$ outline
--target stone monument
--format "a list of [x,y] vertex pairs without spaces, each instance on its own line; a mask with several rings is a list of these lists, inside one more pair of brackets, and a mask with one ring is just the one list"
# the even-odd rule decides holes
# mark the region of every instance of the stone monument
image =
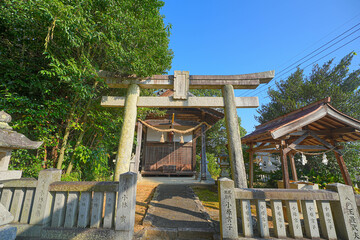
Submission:
[[16,179],[20,179],[22,174],[22,170],[11,170],[13,171],[8,170],[12,150],[19,149],[36,149],[40,147],[43,142],[36,142],[30,140],[22,134],[18,133],[11,128],[8,124],[11,120],[11,116],[3,111],[0,111],[0,181],[7,180]]

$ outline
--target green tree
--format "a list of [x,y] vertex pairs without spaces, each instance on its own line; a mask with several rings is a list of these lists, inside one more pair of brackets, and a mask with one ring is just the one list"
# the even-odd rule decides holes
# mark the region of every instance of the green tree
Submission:
[[[122,1],[108,0],[87,0],[83,1],[51,0],[23,1],[19,0],[5,0],[0,2],[0,108],[12,115],[14,128],[35,140],[44,140],[44,145],[37,151],[21,151],[37,165],[51,167],[56,166],[62,169],[71,162],[77,171],[81,171],[84,161],[90,162],[88,156],[98,154],[95,158],[106,165],[111,157],[107,155],[115,150],[122,122],[122,110],[104,109],[99,107],[101,95],[123,95],[125,90],[109,89],[96,74],[98,70],[108,70],[125,77],[132,75],[145,76],[165,73],[170,67],[173,54],[168,47],[170,26],[164,24],[160,9],[164,3],[157,0],[126,0]],[[19,168],[21,160],[14,159],[13,167]],[[29,175],[34,176],[33,172],[29,170]],[[149,95],[149,90],[143,92]]]
[[[350,72],[349,68],[353,58],[356,54],[353,52],[341,59],[340,63],[334,64],[334,58],[322,65],[324,66],[315,65],[309,75],[305,77],[304,70],[299,68],[285,80],[277,81],[275,89],[269,88],[268,93],[270,100],[268,104],[264,105],[258,110],[259,116],[257,119],[260,123],[264,123],[285,114],[327,97],[331,97],[331,105],[340,111],[357,119],[360,119],[360,68]],[[300,175],[307,176],[310,181],[316,182],[322,184],[330,182],[343,182],[341,174],[335,158],[333,154],[329,152],[328,156],[329,162],[328,166],[320,164],[322,156],[314,157],[308,157],[309,162],[304,166],[297,160],[297,164]],[[356,182],[356,176],[360,175],[359,163],[360,164],[359,144],[355,142],[344,143],[344,158],[350,174],[354,182]],[[299,160],[299,153],[295,157]]]

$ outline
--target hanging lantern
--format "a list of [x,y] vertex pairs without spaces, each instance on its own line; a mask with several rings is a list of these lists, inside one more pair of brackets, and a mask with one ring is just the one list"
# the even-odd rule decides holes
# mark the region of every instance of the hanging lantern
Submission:
[[162,133],[160,141],[160,143],[164,143],[165,142],[164,138],[164,134]]
[[302,165],[304,165],[308,162],[306,157],[302,152],[302,157],[301,155],[302,159]]
[[328,165],[328,161],[327,157],[325,153],[323,153],[322,159],[322,163],[326,165]]
[[183,144],[184,143],[184,139],[182,134],[180,137],[180,143]]

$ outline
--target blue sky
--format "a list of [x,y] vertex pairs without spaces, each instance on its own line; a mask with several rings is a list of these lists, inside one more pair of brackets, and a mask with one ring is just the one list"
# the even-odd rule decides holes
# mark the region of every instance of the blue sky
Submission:
[[[166,0],[161,12],[165,17],[165,22],[172,25],[170,41],[170,48],[175,52],[172,67],[169,73],[172,74],[174,70],[188,70],[192,75],[201,74],[241,74],[275,70],[275,80],[285,79],[291,72],[280,76],[279,72],[360,22],[360,0],[354,0],[262,0],[242,1],[230,0],[217,1],[209,0]],[[350,31],[327,45],[324,49],[354,31],[352,35],[300,66],[304,67],[316,60],[328,54],[328,56],[317,62],[321,64],[334,57],[336,62],[352,50],[358,53],[353,62],[353,68],[360,66],[360,29],[359,25]],[[266,104],[269,100],[266,93],[268,86],[274,85],[274,80],[266,86],[253,90],[235,90],[235,96],[258,96],[261,104]],[[242,126],[249,132],[253,131],[254,126],[259,124],[254,120],[256,109],[239,109],[238,113],[242,120]],[[329,55],[331,52],[357,37],[357,39]],[[312,67],[307,67],[306,72],[310,71]]]

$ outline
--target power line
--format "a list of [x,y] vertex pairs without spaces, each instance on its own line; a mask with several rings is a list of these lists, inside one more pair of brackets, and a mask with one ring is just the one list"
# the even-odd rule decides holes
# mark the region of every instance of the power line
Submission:
[[308,65],[303,68],[304,69],[310,66],[324,58],[338,50],[354,41],[359,38],[360,38],[360,35],[358,36],[345,44],[344,44],[336,49],[327,54],[320,58]]
[[[331,40],[324,44],[320,47],[308,54],[304,57],[292,64],[287,67],[279,72],[278,74],[285,71],[287,69],[304,59],[311,55],[317,51],[324,47],[330,43],[334,41],[348,32],[360,25],[360,23],[357,23],[357,24],[342,33]],[[356,32],[360,30],[360,28],[358,28],[358,29],[349,34],[335,43],[306,60],[299,64],[298,66],[310,60],[316,56],[320,54],[338,43],[350,36]],[[252,90],[247,90],[249,91],[245,92],[243,96],[247,96],[252,93]],[[264,86],[260,86],[257,90],[261,90],[268,85],[262,85]],[[275,77],[278,78],[284,75],[284,74],[280,74],[282,75]],[[292,70],[295,68],[293,68],[288,71],[285,74]],[[359,13],[358,15],[353,18],[353,19],[359,15],[360,15]],[[350,22],[352,20],[351,18]]]
[[[360,24],[360,23],[359,23],[354,26],[336,37],[330,41],[313,51],[304,57],[300,59],[294,63],[290,65],[278,73],[280,73],[284,71],[292,66],[306,58],[316,52],[322,48],[335,40],[343,35],[357,26],[359,26]],[[360,28],[358,28],[358,29],[354,31],[348,35],[331,45],[315,55],[316,56],[333,46],[340,42],[346,38],[350,36],[356,32],[360,30]],[[301,65],[302,63],[298,64]]]
[[[349,44],[357,39],[359,39],[360,37],[360,35],[358,36],[344,44],[332,51],[318,59],[307,65],[302,69],[304,69],[312,65],[317,62],[333,53]],[[261,88],[257,89],[257,91],[251,93],[256,94],[257,94],[264,91],[266,89],[260,89]],[[295,67],[277,77],[276,78],[277,79],[291,71],[297,67]],[[262,86],[272,87],[277,82],[275,82],[271,85],[264,85]],[[311,58],[306,61],[313,59]],[[247,96],[249,95],[245,95],[243,96]],[[314,57],[318,55],[313,56]],[[274,81],[275,79],[275,78],[273,79]]]
[[[291,61],[309,49],[313,46],[321,41],[332,34],[333,33],[348,23],[355,19],[359,16],[360,16],[360,13],[356,15],[355,16],[344,23],[336,28],[332,31],[330,32],[326,35],[314,43],[310,46],[306,48],[302,51],[290,59],[285,62],[286,63],[281,64],[278,68],[284,67],[283,66],[287,63]],[[354,27],[356,27],[355,25]],[[350,28],[349,30],[351,30]]]

